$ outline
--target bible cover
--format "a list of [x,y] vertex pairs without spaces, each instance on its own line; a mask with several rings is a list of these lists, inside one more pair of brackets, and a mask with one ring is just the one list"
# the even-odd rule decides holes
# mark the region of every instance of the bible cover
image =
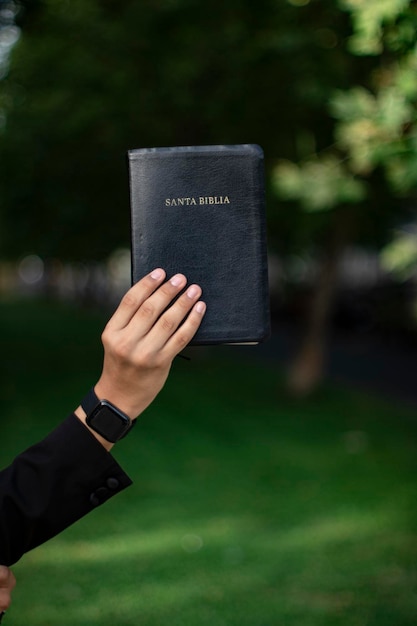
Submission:
[[265,216],[263,153],[259,145],[197,146],[137,149],[128,151],[131,217],[132,257],[132,283],[136,282],[156,267],[163,267],[169,277],[176,273],[184,273],[190,283],[198,283],[203,289],[202,299],[207,303],[207,311],[191,345],[205,345],[227,343],[260,343],[269,337],[270,326]]

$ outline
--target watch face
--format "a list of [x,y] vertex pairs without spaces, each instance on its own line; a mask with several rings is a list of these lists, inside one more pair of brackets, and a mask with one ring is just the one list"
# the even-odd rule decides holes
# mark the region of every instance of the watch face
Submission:
[[87,418],[86,421],[88,425],[108,441],[113,443],[119,440],[131,427],[131,421],[128,416],[119,411],[112,405],[103,399],[100,403]]

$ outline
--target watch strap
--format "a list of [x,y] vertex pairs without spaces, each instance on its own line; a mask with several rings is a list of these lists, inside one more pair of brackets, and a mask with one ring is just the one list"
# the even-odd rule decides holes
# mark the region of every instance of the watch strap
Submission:
[[81,406],[87,416],[91,413],[100,402],[100,401],[95,392],[93,387],[91,388],[84,398],[83,398],[81,402]]

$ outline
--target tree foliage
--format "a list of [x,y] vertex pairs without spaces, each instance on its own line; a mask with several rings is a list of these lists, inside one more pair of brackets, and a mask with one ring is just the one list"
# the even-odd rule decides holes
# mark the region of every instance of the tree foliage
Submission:
[[[333,0],[315,0],[301,10],[289,2],[273,0],[237,0],[202,3],[195,0],[152,0],[117,2],[113,0],[36,0],[24,2],[19,18],[21,36],[12,53],[9,72],[0,85],[0,105],[6,120],[0,135],[0,242],[2,254],[17,255],[30,252],[66,258],[104,258],[113,248],[129,242],[128,187],[125,157],[128,148],[206,143],[260,143],[266,152],[268,172],[278,157],[293,159],[301,146],[308,146],[312,127],[320,138],[318,144],[323,147],[330,140],[332,124],[323,106],[334,87],[346,89],[351,79],[350,60],[342,45],[349,24],[345,14],[335,7]],[[278,200],[269,193],[271,233],[287,246],[296,231],[294,220],[304,220],[301,213],[290,215],[275,210]]]
[[[308,211],[326,210],[350,203],[362,201],[361,214],[356,211],[359,234],[364,228],[372,206],[377,202],[378,208],[375,214],[379,219],[383,237],[373,239],[374,246],[389,242],[394,224],[409,215],[409,204],[400,200],[413,198],[417,185],[417,84],[415,79],[417,67],[417,41],[416,37],[417,7],[413,0],[340,0],[339,5],[350,12],[354,31],[347,46],[358,58],[358,66],[366,67],[366,72],[362,72],[359,81],[348,88],[335,90],[328,100],[329,115],[334,119],[333,140],[327,149],[295,164],[286,162],[279,164],[274,173],[275,190],[280,197],[296,200]],[[367,57],[368,64],[363,64],[363,57]]]

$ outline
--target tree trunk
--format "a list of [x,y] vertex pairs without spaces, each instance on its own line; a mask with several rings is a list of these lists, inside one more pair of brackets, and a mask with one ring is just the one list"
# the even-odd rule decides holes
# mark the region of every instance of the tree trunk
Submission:
[[327,345],[326,337],[329,319],[337,286],[338,269],[342,254],[346,246],[349,230],[350,216],[348,210],[336,215],[327,249],[324,253],[320,266],[318,276],[307,315],[304,339],[289,369],[287,384],[290,392],[298,396],[306,396],[315,390],[323,378],[325,366],[325,356]]

